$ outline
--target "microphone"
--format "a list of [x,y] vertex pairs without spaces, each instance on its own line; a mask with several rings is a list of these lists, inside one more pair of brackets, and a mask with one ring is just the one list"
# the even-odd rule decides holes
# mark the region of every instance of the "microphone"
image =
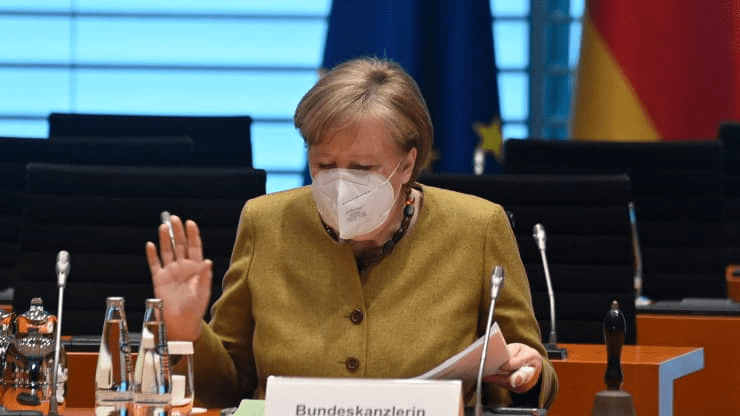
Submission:
[[629,201],[628,206],[631,234],[631,235],[635,264],[634,285],[636,306],[644,306],[652,304],[651,300],[642,294],[643,280],[643,265],[637,225],[635,206],[634,201]]
[[563,359],[567,357],[567,350],[564,348],[558,348],[557,344],[556,325],[555,298],[546,255],[546,236],[544,226],[538,222],[533,228],[533,235],[541,256],[547,286],[550,310],[550,330],[549,339],[545,346],[549,359]]
[[490,288],[490,303],[486,329],[483,348],[481,352],[481,356],[476,384],[476,393],[475,416],[482,416],[482,382],[490,334],[493,321],[495,303],[498,296],[504,280],[504,272],[502,266],[498,265],[494,267],[491,277]]
[[56,268],[57,278],[57,283],[58,287],[64,287],[66,284],[66,279],[69,273],[71,267],[70,265],[69,254],[66,250],[61,250],[57,256]]
[[64,290],[66,286],[66,281],[71,267],[70,264],[69,253],[62,249],[57,256],[56,266],[58,293],[57,324],[55,338],[54,361],[52,372],[52,378],[51,395],[48,416],[58,416],[57,389],[61,344],[62,313],[63,309],[63,300]]
[[161,223],[167,227],[168,232],[169,240],[171,244],[171,248],[173,253],[173,258],[175,255],[175,242],[171,219],[170,220],[171,214],[167,211],[162,211],[160,215]]
[[[476,402],[472,415],[469,411],[469,407],[465,407],[465,416],[483,416],[482,395],[482,388],[483,374],[487,357],[487,352],[493,321],[494,312],[496,301],[504,281],[504,271],[501,265],[496,265],[493,270],[490,283],[490,293],[491,303],[490,303],[483,348],[481,352],[481,356],[478,373],[476,381]],[[519,415],[543,416],[547,413],[545,409],[533,408],[507,407],[497,407],[486,410],[486,415],[512,416]],[[534,370],[532,367],[524,366],[512,374],[512,380],[516,377],[523,379],[529,378]]]
[[485,151],[479,146],[474,149],[473,156],[473,167],[475,176],[480,176],[484,173],[485,169]]

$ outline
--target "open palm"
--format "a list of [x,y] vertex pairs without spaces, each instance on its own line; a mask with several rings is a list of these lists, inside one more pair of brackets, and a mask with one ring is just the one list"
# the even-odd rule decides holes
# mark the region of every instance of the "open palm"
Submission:
[[212,275],[212,261],[203,259],[203,250],[198,228],[195,222],[188,220],[184,226],[178,216],[172,216],[171,220],[174,237],[174,247],[172,247],[167,227],[161,224],[159,228],[159,254],[155,244],[151,242],[146,243],[146,255],[152,278],[155,296],[163,301],[165,322],[168,337],[173,340],[196,340],[200,334],[201,323],[210,300]]

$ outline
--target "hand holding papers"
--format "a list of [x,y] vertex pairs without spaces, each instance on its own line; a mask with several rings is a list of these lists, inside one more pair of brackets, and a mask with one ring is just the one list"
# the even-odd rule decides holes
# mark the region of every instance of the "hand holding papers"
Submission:
[[[485,337],[481,337],[464,350],[450,358],[431,370],[416,377],[416,379],[461,379],[465,385],[475,384]],[[497,323],[494,323],[489,338],[486,363],[485,362],[484,376],[488,376],[494,374],[503,363],[507,362],[510,358],[506,343]]]

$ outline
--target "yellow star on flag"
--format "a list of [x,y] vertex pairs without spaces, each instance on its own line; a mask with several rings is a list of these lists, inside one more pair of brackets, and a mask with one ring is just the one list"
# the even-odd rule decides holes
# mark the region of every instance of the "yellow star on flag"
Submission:
[[481,141],[479,147],[485,151],[489,151],[493,153],[497,161],[502,162],[502,144],[503,140],[502,136],[500,120],[495,116],[488,124],[477,122],[473,122],[473,128],[476,134],[480,137]]

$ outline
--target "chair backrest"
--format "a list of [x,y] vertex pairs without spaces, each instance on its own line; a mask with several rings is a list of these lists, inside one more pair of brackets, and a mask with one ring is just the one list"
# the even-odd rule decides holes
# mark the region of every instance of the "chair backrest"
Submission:
[[73,164],[124,165],[147,166],[181,166],[191,164],[194,151],[194,144],[192,139],[184,136],[167,138],[153,137],[119,137],[114,140],[93,136],[88,137],[70,137],[63,140],[57,139],[0,138],[0,163],[19,163],[24,164],[30,162]]
[[154,294],[144,252],[145,241],[156,241],[160,212],[166,210],[185,218],[192,219],[199,223],[206,256],[214,261],[214,284],[212,300],[220,294],[220,279],[228,265],[240,213],[245,200],[265,194],[265,171],[245,168],[146,167],[44,164],[30,163],[27,167],[26,193],[20,241],[20,254],[18,262],[18,279],[15,283],[14,309],[26,311],[32,297],[41,296],[50,310],[57,304],[54,271],[56,254],[63,249],[70,253],[72,268],[65,295],[64,333],[75,335],[100,335],[106,296],[124,296],[130,325],[136,329],[143,317],[144,300]]
[[181,116],[135,115],[84,114],[64,113],[52,113],[49,117],[49,138],[56,138],[88,136],[107,137],[177,137],[186,136],[192,138],[195,144],[193,164],[205,166],[252,167],[251,132],[251,116]]
[[736,122],[727,122],[721,124],[718,130],[718,138],[723,145],[724,155],[723,171],[724,175],[724,205],[725,233],[727,240],[728,247],[727,258],[728,265],[740,265],[740,123]]
[[534,310],[546,342],[550,329],[549,301],[542,259],[533,236],[533,226],[538,223],[544,226],[547,236],[546,252],[556,300],[556,320],[558,342],[575,343],[603,343],[603,320],[613,300],[617,300],[628,321],[626,343],[635,344],[635,321],[634,260],[628,210],[628,203],[631,197],[629,179],[626,175],[526,175],[502,174],[490,176],[468,176],[424,175],[419,181],[423,184],[432,185],[478,196],[500,204],[513,218],[513,227],[532,290]]
[[587,174],[602,173],[627,173],[630,177],[636,210],[644,269],[643,293],[654,301],[689,298],[726,298],[725,268],[727,263],[727,247],[724,229],[723,162],[723,146],[718,140],[705,140],[674,142],[626,142],[525,139],[506,141],[504,168],[507,173]]
[[126,165],[185,165],[190,163],[193,145],[191,138],[182,137],[165,139],[151,138],[125,138],[102,141],[93,137],[59,141],[23,138],[0,138],[0,206],[0,290],[6,289],[14,279],[16,259],[18,255],[18,233],[21,227],[26,171],[26,163],[33,162]]
[[22,206],[25,171],[25,165],[17,163],[0,163],[0,210],[0,290],[6,290],[13,279],[18,251],[18,235],[22,221]]

